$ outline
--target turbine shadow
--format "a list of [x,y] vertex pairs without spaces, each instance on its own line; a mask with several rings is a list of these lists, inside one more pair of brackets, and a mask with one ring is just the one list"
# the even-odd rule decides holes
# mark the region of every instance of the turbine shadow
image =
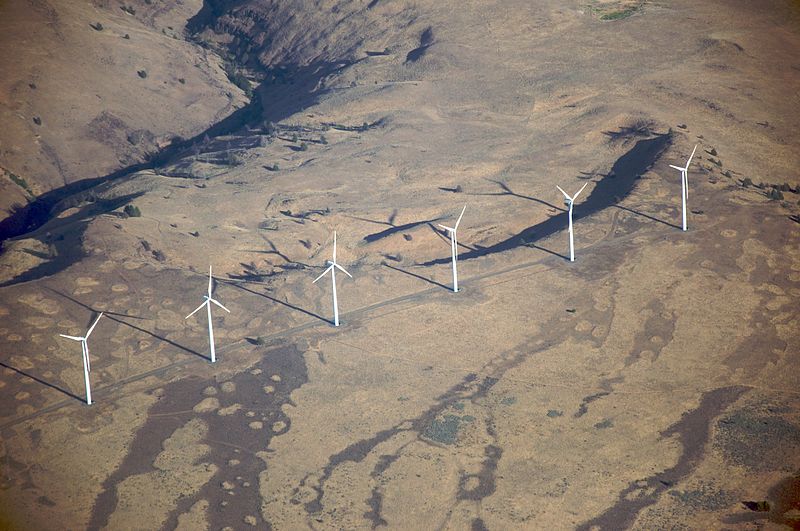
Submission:
[[510,196],[535,202],[560,211],[565,212],[564,208],[552,204],[546,201],[534,197],[521,194],[515,192],[509,187],[507,183],[497,180],[491,179],[487,179],[488,181],[498,185],[501,188],[502,192],[486,193],[472,193],[467,195],[496,196]]
[[563,259],[569,262],[569,257],[552,250],[545,248],[534,243],[528,243],[527,246],[547,253],[558,257]]
[[391,265],[385,262],[382,262],[382,265],[388,268],[410,276],[447,290],[452,290],[452,288],[433,280],[420,275]]
[[677,229],[681,229],[681,227],[677,225],[667,221],[663,220],[642,212],[635,210],[631,208],[618,205],[613,206],[617,208],[648,219]]
[[240,283],[229,283],[229,285],[255,295],[260,296],[274,302],[309,316],[320,320],[327,323],[331,322],[330,320],[323,317],[310,311],[281,300],[261,292],[255,291],[244,286]]
[[0,361],[0,367],[2,367],[13,371],[20,375],[31,379],[45,386],[60,392],[70,397],[82,402],[86,400],[82,397],[80,397],[72,392],[57,385],[42,379],[34,375]]
[[[209,360],[210,358],[198,352],[176,342],[163,337],[143,328],[123,320],[120,317],[143,320],[147,320],[147,318],[134,316],[112,312],[103,312],[108,319],[148,335],[160,341],[165,342],[173,346],[190,354],[192,354],[205,360]],[[80,306],[93,312],[99,313],[96,309],[64,293],[52,288],[47,287],[48,290]]]

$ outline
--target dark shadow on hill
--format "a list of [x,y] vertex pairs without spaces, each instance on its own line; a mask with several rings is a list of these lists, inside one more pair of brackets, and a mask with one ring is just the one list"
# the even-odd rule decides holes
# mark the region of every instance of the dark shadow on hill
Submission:
[[[63,210],[63,202],[74,195],[87,192],[98,185],[116,180],[138,171],[157,168],[181,158],[193,156],[212,138],[241,131],[245,134],[257,134],[266,124],[279,121],[298,112],[315,103],[320,96],[326,92],[320,83],[328,76],[352,64],[352,62],[331,62],[319,61],[308,65],[282,65],[267,72],[267,80],[256,90],[250,103],[191,138],[176,141],[153,155],[146,161],[125,167],[101,177],[86,179],[46,192],[27,205],[18,207],[14,213],[0,222],[0,244],[5,241],[25,235],[43,226]],[[30,276],[26,276],[25,280],[44,277],[60,269],[43,268]],[[77,251],[72,251],[72,257],[76,256]],[[262,101],[270,102],[265,107]],[[15,279],[12,283],[23,281]]]
[[115,210],[127,204],[142,194],[131,194],[108,200],[99,200],[81,207],[76,213],[59,220],[59,226],[73,226],[68,230],[64,230],[55,235],[45,232],[31,236],[52,249],[52,257],[47,261],[5,282],[0,283],[0,287],[3,287],[50,276],[68,267],[83,258],[85,254],[82,245],[82,238],[88,224],[95,217]]
[[[650,168],[671,144],[672,131],[644,140],[640,140],[614,163],[610,172],[598,181],[584,202],[575,205],[572,220],[576,221],[594,214],[619,202],[630,194],[635,186],[636,180]],[[476,249],[459,255],[458,260],[468,260],[506,251],[525,245],[529,245],[567,228],[568,212],[562,212],[536,225],[531,226],[511,237],[492,245]],[[419,265],[427,266],[449,263],[450,257],[430,261]]]

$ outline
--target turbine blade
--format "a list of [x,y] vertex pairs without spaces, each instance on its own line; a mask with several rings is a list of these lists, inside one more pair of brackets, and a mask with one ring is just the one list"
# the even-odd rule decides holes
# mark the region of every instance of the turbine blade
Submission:
[[668,165],[672,168],[680,171],[684,171],[684,169],[683,167],[679,167],[674,165]]
[[454,226],[454,231],[458,227],[461,221],[467,206],[465,204],[459,216],[455,225]]
[[210,297],[212,293],[212,267],[210,264],[209,268],[209,272],[208,291],[208,296]]
[[575,194],[572,199],[574,201],[578,196],[585,188],[589,183],[587,181],[580,190],[576,193]]
[[218,301],[212,298],[209,298],[208,300],[213,303],[215,304],[227,312],[230,313],[230,310],[229,310],[223,305]]
[[697,144],[696,144],[688,160],[686,165],[685,170],[688,170],[688,168],[695,153],[697,148]]
[[83,341],[84,339],[83,337],[71,336],[70,335],[58,334],[59,336],[73,340],[79,341]]
[[446,230],[451,232],[455,232],[455,228],[450,228],[452,227],[445,226],[441,224],[436,224],[440,227]]
[[330,267],[335,267],[342,271],[343,272],[351,278],[353,278],[351,274],[344,269],[343,267],[336,263],[335,263]]
[[564,196],[567,200],[572,201],[572,199],[562,188],[557,185],[556,186],[558,189]]
[[88,339],[88,338],[97,324],[100,319],[103,315],[103,312],[101,312],[96,319],[87,332],[85,337]]
[[336,239],[337,241],[336,232],[335,230],[334,233],[333,252],[333,262],[336,262],[337,248]]
[[332,265],[330,266],[324,270],[324,272],[319,275],[312,283],[316,283],[319,280],[326,274],[335,266]]
[[208,299],[199,306],[184,319],[187,319],[196,313],[201,309],[207,304],[208,304]]

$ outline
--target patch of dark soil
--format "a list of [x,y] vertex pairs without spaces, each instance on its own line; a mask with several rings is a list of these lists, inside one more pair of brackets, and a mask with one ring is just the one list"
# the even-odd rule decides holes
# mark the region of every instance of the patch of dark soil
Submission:
[[727,462],[758,472],[780,470],[789,472],[793,470],[793,465],[785,458],[790,455],[798,455],[800,451],[800,426],[792,423],[781,416],[767,412],[749,409],[742,409],[725,416],[717,422],[717,435],[714,441],[715,447],[719,448]]
[[685,413],[679,421],[661,433],[662,438],[678,436],[684,450],[676,464],[662,473],[651,477],[633,482],[619,494],[617,502],[597,517],[580,525],[578,530],[616,530],[630,527],[644,508],[655,503],[663,492],[671,485],[685,478],[697,465],[703,456],[710,434],[712,420],[746,392],[748,388],[741,386],[730,386],[707,392],[702,396],[699,406],[695,410]]
[[800,529],[800,473],[796,473],[782,480],[769,489],[766,500],[749,501],[742,501],[742,508],[749,512],[730,515],[722,519],[724,523],[730,524],[753,523],[767,521],[780,525],[788,526],[793,529]]
[[[89,528],[100,528],[106,525],[117,504],[117,485],[127,477],[152,471],[155,459],[162,450],[163,442],[191,418],[200,418],[208,424],[208,433],[203,443],[211,448],[204,461],[215,464],[218,471],[196,494],[180,498],[168,518],[165,528],[174,530],[179,516],[201,499],[209,500],[208,522],[211,529],[220,529],[249,515],[255,516],[261,529],[272,528],[261,516],[261,501],[258,489],[259,474],[265,469],[265,464],[256,454],[268,449],[272,437],[285,433],[290,429],[290,421],[281,408],[290,401],[290,393],[307,382],[307,372],[302,352],[292,345],[284,345],[265,352],[261,361],[249,370],[238,374],[230,380],[236,387],[232,392],[219,391],[213,396],[219,400],[221,409],[238,405],[242,406],[226,415],[219,415],[217,410],[198,413],[191,409],[204,398],[203,389],[217,382],[191,377],[164,386],[161,398],[149,411],[147,420],[135,437],[130,451],[120,466],[103,484],[104,490],[96,500]],[[253,422],[261,423],[261,429],[250,427]]]

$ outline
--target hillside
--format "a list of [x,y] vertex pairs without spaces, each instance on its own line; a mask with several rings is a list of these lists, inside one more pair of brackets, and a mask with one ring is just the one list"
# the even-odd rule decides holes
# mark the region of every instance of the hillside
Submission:
[[[17,55],[2,52],[2,134],[3,201],[31,204],[7,218],[0,264],[0,441],[7,472],[0,483],[0,523],[16,528],[124,528],[135,520],[143,529],[262,528],[644,529],[797,526],[800,412],[794,380],[800,349],[800,150],[795,117],[800,91],[800,10],[795,2],[643,2],[630,0],[503,2],[296,0],[210,0],[172,4],[144,2],[54,5],[14,2],[0,4],[2,39],[32,39]],[[83,405],[83,374],[75,345],[56,335],[80,333],[104,310],[91,342],[94,405]],[[210,364],[205,311],[184,319],[203,299],[212,265],[214,293],[230,312],[213,307],[218,362]],[[331,257],[334,230],[339,261],[354,277],[336,276],[342,327],[332,328],[330,278],[311,283]],[[466,204],[458,235],[460,293],[452,293],[449,235],[438,227],[453,222]],[[586,184],[574,210],[576,262],[567,260],[567,210],[558,186],[573,194]],[[696,145],[688,176],[688,231],[682,232],[679,172]]]

